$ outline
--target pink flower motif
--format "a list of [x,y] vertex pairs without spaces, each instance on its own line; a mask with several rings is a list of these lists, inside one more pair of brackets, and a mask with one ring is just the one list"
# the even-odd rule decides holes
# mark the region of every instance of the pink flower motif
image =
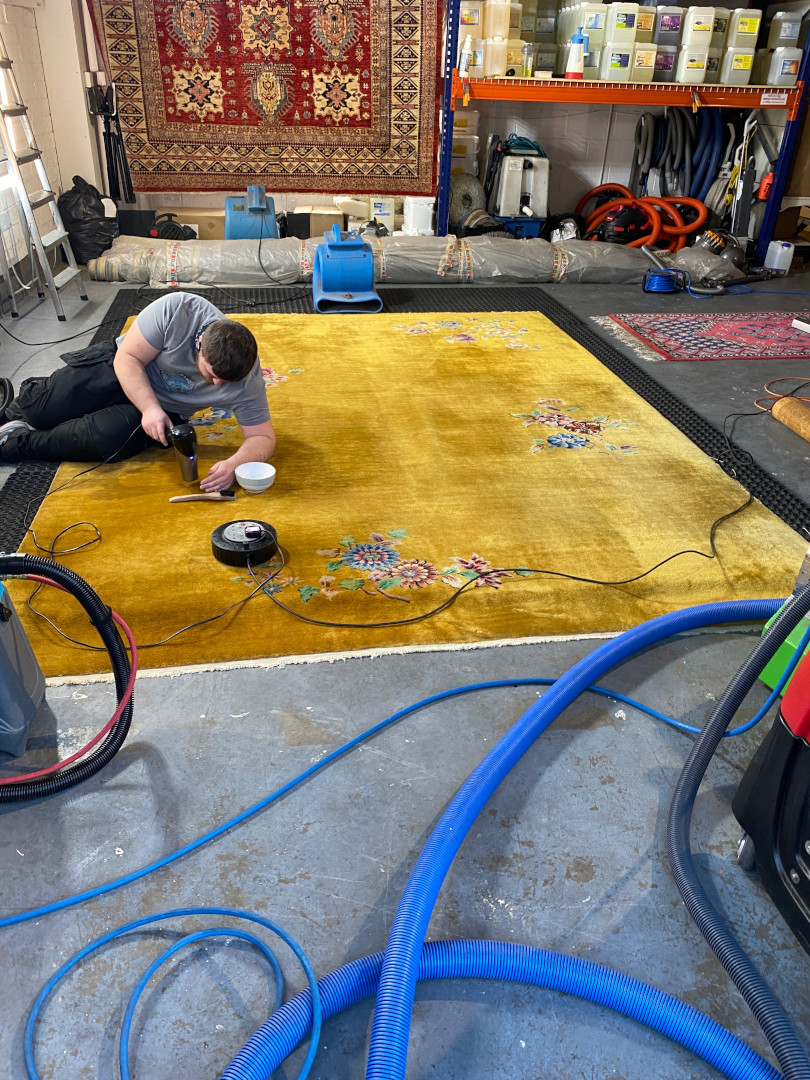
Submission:
[[423,588],[439,578],[439,572],[437,568],[424,560],[416,559],[409,559],[401,562],[390,569],[390,576],[400,578],[402,586],[406,588]]
[[262,368],[262,374],[265,385],[274,386],[289,380],[287,376],[278,374],[273,368]]
[[500,570],[489,571],[491,563],[473,552],[469,560],[457,557],[453,557],[452,561],[456,562],[461,568],[475,571],[479,576],[475,584],[476,588],[486,584],[494,588],[499,588],[502,579],[510,576],[508,571]]

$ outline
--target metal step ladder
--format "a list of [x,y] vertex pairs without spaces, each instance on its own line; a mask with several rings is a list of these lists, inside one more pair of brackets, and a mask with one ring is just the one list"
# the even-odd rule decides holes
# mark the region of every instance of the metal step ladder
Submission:
[[[60,321],[66,320],[58,292],[71,281],[76,281],[80,298],[84,301],[88,300],[58,207],[55,193],[51,190],[29,120],[27,108],[23,102],[2,37],[0,37],[0,142],[2,146],[0,165],[6,168],[6,177],[0,176],[0,187],[9,187],[13,193],[28,249],[34,283],[39,297],[44,298],[42,280],[44,279]],[[42,234],[35,219],[34,210],[48,206],[53,228]],[[27,164],[32,164],[38,177],[39,189],[28,191],[20,169]],[[67,266],[55,275],[51,269],[48,254],[60,248]],[[13,288],[6,274],[6,256],[3,250],[0,267],[9,285],[12,314],[16,314],[16,304],[13,297]]]

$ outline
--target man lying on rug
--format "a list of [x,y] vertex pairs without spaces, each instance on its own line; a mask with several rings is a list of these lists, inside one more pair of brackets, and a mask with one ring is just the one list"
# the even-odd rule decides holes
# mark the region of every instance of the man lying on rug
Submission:
[[11,463],[30,460],[67,461],[119,461],[159,445],[167,446],[170,428],[189,419],[193,413],[211,407],[232,410],[241,429],[244,442],[233,455],[214,464],[200,483],[201,490],[213,493],[233,486],[235,466],[246,461],[268,461],[276,445],[255,338],[247,328],[226,318],[209,300],[184,292],[173,292],[154,301],[141,311],[127,333],[116,340],[61,357],[67,364],[46,378],[25,379],[16,400],[10,382],[2,380],[6,399],[0,414],[0,461]]

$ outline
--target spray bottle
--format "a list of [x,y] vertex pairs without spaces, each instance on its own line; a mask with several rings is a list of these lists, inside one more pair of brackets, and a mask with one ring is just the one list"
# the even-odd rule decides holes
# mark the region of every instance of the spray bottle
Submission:
[[462,78],[468,78],[469,67],[472,57],[472,36],[468,34],[465,38],[460,54],[458,68],[458,75]]
[[582,80],[584,76],[584,57],[588,50],[588,35],[583,35],[583,29],[580,25],[575,34],[571,35],[566,65],[565,78]]

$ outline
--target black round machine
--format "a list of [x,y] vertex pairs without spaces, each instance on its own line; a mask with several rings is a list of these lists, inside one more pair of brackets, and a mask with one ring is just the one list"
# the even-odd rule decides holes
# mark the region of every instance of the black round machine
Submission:
[[212,537],[212,549],[214,557],[219,561],[232,566],[246,566],[249,562],[255,565],[266,562],[279,552],[276,530],[269,523],[252,520],[239,520],[225,523],[214,530]]
[[641,208],[635,206],[618,207],[607,214],[601,227],[601,238],[604,242],[626,244],[651,232],[651,227],[647,216]]

